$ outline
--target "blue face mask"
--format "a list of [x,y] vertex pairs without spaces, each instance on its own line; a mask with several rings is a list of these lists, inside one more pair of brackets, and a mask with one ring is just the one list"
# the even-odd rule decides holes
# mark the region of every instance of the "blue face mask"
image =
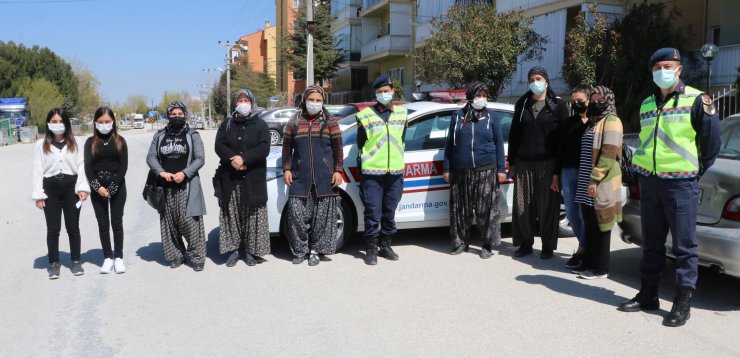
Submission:
[[391,102],[391,101],[393,97],[393,92],[387,92],[385,93],[378,93],[376,94],[376,98],[378,102],[384,105],[386,105]]
[[530,90],[536,95],[540,95],[544,93],[547,87],[547,83],[539,81],[536,81],[529,84],[529,86]]
[[676,75],[676,70],[672,70],[668,69],[669,70],[659,70],[652,72],[653,78],[654,83],[661,89],[669,89],[677,82],[678,78]]

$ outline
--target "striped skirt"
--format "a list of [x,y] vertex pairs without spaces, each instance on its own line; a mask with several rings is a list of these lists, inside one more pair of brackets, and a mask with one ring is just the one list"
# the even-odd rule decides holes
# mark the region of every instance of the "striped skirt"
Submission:
[[450,233],[453,247],[458,247],[467,241],[471,226],[475,224],[480,234],[482,244],[494,246],[500,244],[500,191],[495,169],[478,171],[470,169],[452,171],[450,178]]
[[220,230],[219,241],[219,250],[221,254],[228,253],[238,249],[242,246],[248,254],[259,256],[263,256],[270,253],[270,239],[266,205],[252,206],[242,204],[241,197],[242,191],[241,187],[245,183],[237,181],[235,185],[227,207],[221,209],[219,226]]

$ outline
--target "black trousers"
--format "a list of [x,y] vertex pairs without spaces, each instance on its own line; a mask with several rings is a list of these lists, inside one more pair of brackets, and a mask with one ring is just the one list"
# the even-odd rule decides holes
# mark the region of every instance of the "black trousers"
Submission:
[[42,179],[44,191],[47,196],[45,203],[44,211],[47,227],[47,243],[49,263],[59,262],[59,239],[61,228],[62,213],[63,214],[67,233],[69,237],[71,256],[72,261],[80,261],[81,241],[79,226],[79,209],[76,208],[76,203],[80,200],[75,192],[75,186],[77,179],[77,175],[62,175]]
[[609,269],[611,231],[603,232],[599,229],[595,208],[592,206],[580,204],[580,209],[582,214],[585,234],[585,244],[584,266],[597,274],[603,274],[608,273]]
[[110,236],[110,230],[112,226],[115,252],[115,258],[122,258],[123,242],[124,238],[123,227],[123,220],[124,208],[127,196],[125,183],[123,183],[116,195],[109,199],[101,197],[97,192],[91,193],[91,200],[97,221],[102,249],[105,258],[114,258],[114,253],[111,249]]

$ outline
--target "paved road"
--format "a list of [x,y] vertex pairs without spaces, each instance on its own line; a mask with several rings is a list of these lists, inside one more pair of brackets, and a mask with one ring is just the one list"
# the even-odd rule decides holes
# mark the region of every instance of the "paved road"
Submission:
[[[69,270],[68,242],[62,233],[62,277],[54,282],[47,279],[44,218],[29,199],[31,145],[0,147],[0,230],[3,249],[0,253],[0,357],[41,356],[235,356],[703,356],[739,356],[740,308],[740,280],[702,269],[695,307],[688,325],[679,329],[664,328],[660,323],[673,295],[668,271],[661,289],[661,313],[622,313],[615,310],[616,303],[633,296],[640,281],[636,272],[640,249],[622,243],[615,232],[612,239],[611,274],[608,280],[582,281],[561,268],[576,245],[574,238],[562,239],[554,259],[542,262],[536,254],[520,260],[512,258],[511,238],[507,232],[499,254],[486,261],[474,254],[449,256],[446,229],[402,231],[395,246],[402,259],[396,263],[382,259],[377,267],[366,267],[362,261],[362,244],[358,237],[328,262],[315,267],[291,265],[286,243],[273,240],[274,257],[258,267],[248,267],[242,262],[234,268],[227,268],[217,249],[218,210],[209,185],[205,186],[209,214],[204,221],[209,235],[207,268],[198,274],[186,266],[171,271],[162,257],[157,214],[139,197],[147,169],[144,159],[152,134],[141,129],[124,133],[129,143],[131,163],[127,180],[129,195],[124,222],[126,233],[124,256],[130,270],[122,275],[98,275],[102,258],[93,211],[89,203],[84,204],[81,217],[84,276],[74,278]],[[206,167],[200,172],[207,184],[217,161],[212,151],[214,131],[205,131],[204,138],[209,151]]]

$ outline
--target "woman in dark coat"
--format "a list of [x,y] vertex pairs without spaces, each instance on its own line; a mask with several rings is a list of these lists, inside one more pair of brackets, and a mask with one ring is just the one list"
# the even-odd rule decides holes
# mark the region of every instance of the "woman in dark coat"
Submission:
[[220,159],[220,164],[216,173],[215,183],[217,188],[216,192],[221,210],[220,217],[220,232],[219,245],[221,254],[230,253],[225,266],[233,267],[239,259],[239,249],[244,250],[245,261],[250,267],[264,261],[263,256],[270,253],[270,240],[267,219],[267,207],[266,161],[270,148],[270,137],[267,124],[259,116],[264,110],[256,106],[255,97],[249,89],[241,89],[235,94],[236,112],[219,126],[215,141],[215,150]]
[[308,255],[308,266],[318,265],[322,256],[336,251],[337,227],[337,208],[339,204],[339,195],[336,188],[342,184],[343,158],[343,150],[341,138],[341,131],[337,123],[323,106],[324,92],[320,86],[311,85],[307,87],[302,96],[303,100],[296,115],[286,124],[283,145],[283,157],[284,181],[289,188],[289,198],[287,206],[288,219],[288,230],[287,235],[294,258],[292,263],[301,264]]
[[467,103],[462,109],[455,112],[452,117],[446,143],[443,174],[445,181],[450,182],[450,228],[453,256],[469,249],[467,242],[471,227],[475,223],[481,236],[482,243],[480,258],[487,259],[492,256],[492,246],[500,245],[500,227],[499,186],[506,178],[504,143],[500,120],[487,108],[488,88],[482,83],[472,83],[466,92]]
[[559,192],[559,170],[557,163],[559,144],[559,126],[568,118],[568,109],[564,101],[555,95],[549,85],[549,78],[546,70],[541,67],[533,67],[528,74],[530,90],[516,102],[509,138],[508,157],[510,165],[510,174],[515,181],[512,224],[513,228],[513,245],[520,248],[515,253],[516,258],[528,255],[533,252],[534,237],[538,224],[542,242],[541,259],[548,259],[553,256],[553,252],[557,247],[560,197]]

